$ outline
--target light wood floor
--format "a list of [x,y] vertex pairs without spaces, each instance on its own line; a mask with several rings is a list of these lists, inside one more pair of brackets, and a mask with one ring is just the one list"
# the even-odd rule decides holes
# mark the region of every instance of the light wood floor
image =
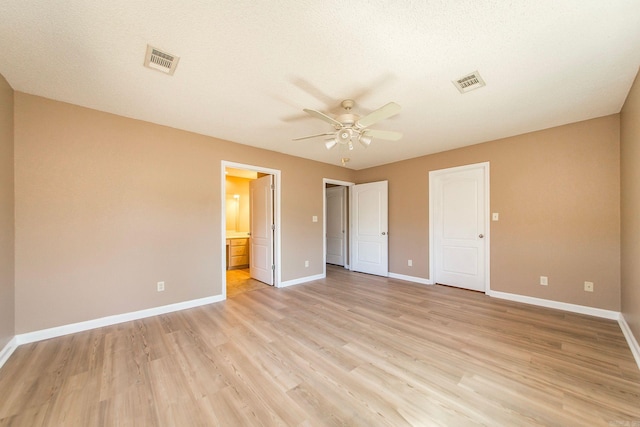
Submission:
[[227,286],[227,298],[231,298],[241,293],[261,289],[269,288],[269,285],[267,285],[250,277],[250,270],[248,269],[237,269],[227,270],[226,274]]
[[328,268],[328,279],[281,289],[268,287],[240,293],[224,302],[20,346],[0,371],[0,426],[305,426],[328,425],[371,426],[464,426],[475,425],[506,426],[640,426],[640,373],[616,322],[494,299],[479,293],[440,286],[426,286]]

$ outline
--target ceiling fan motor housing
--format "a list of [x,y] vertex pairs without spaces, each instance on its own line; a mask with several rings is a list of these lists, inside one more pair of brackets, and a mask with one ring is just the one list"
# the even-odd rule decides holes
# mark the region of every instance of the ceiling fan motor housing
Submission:
[[341,123],[343,127],[353,127],[359,118],[357,115],[349,113],[343,113],[345,114],[338,115],[335,119]]

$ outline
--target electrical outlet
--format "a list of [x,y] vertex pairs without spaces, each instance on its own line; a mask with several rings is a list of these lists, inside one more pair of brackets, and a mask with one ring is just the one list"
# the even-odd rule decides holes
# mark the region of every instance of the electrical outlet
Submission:
[[584,284],[584,291],[589,292],[593,292],[594,290],[594,283],[592,282],[585,281]]
[[165,282],[157,282],[157,292],[161,292],[165,290]]
[[548,286],[548,277],[546,276],[540,276],[540,285],[547,286]]
[[408,261],[408,265],[410,268],[413,264],[412,265],[412,261],[410,258]]
[[309,267],[309,261],[307,260],[305,260],[305,264],[304,262],[305,267]]

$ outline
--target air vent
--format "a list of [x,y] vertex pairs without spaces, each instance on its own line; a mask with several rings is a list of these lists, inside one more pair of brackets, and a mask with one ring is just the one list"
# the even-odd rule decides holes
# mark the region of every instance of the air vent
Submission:
[[452,82],[461,93],[465,93],[484,86],[486,85],[484,81],[477,71],[475,71]]
[[162,51],[149,45],[147,47],[144,65],[149,68],[157,70],[170,75],[173,75],[178,64],[180,58],[174,55]]

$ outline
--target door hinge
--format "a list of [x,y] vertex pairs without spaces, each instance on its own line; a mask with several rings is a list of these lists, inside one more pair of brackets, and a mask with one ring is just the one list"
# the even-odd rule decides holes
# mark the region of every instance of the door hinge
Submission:
[[275,266],[276,265],[272,264],[271,269],[274,270],[275,270]]
[[275,226],[276,225],[272,224],[271,228],[274,232],[275,230]]
[[270,187],[271,190],[275,190],[275,188],[273,184],[271,184]]

